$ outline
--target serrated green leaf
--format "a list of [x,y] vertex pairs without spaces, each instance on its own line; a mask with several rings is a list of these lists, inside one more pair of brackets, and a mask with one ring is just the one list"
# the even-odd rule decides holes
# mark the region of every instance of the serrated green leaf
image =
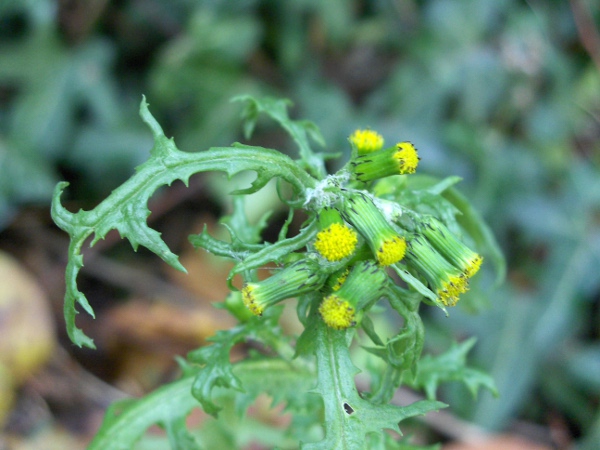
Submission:
[[272,178],[279,177],[289,183],[301,200],[304,190],[314,187],[316,181],[294,163],[290,158],[275,151],[257,147],[242,146],[214,148],[198,153],[186,153],[178,150],[173,141],[165,136],[160,126],[152,116],[144,98],[140,107],[140,115],[152,131],[155,140],[150,159],[138,167],[135,174],[92,210],[70,213],[61,205],[60,196],[68,183],[59,183],[55,188],[51,210],[53,219],[58,226],[70,235],[69,260],[66,271],[65,317],[68,335],[76,345],[94,347],[93,341],[84,334],[75,324],[76,302],[93,316],[93,311],[84,295],[77,288],[76,278],[83,264],[81,256],[81,247],[88,236],[94,235],[91,245],[103,238],[112,229],[117,229],[122,236],[128,239],[134,249],[141,245],[151,250],[173,267],[182,271],[186,270],[160,237],[160,233],[148,227],[146,221],[149,211],[146,205],[151,195],[160,187],[179,179],[186,183],[193,174],[206,171],[224,171],[230,176],[245,170],[254,170],[258,175],[251,187],[240,192],[251,193],[263,186]]
[[[240,250],[240,245],[219,240],[211,236],[207,231],[206,225],[205,225],[202,232],[196,235],[191,235],[187,238],[195,248],[201,248],[215,255],[227,258],[236,261],[242,261],[253,253],[265,247],[266,246],[258,244],[253,246],[246,245]],[[250,247],[252,251],[248,250]]]
[[480,387],[484,387],[491,391],[494,395],[498,395],[493,379],[487,374],[481,371],[466,366],[466,360],[467,354],[475,344],[476,340],[474,337],[459,344],[453,343],[448,351],[442,354],[435,356],[428,355],[424,357],[419,361],[417,374],[412,380],[408,380],[410,385],[418,389],[425,389],[426,394],[428,399],[435,399],[437,390],[440,384],[447,381],[459,381],[464,383],[475,398]]
[[231,271],[228,278],[229,282],[237,274],[246,271],[257,268],[265,264],[274,262],[279,263],[283,262],[290,254],[302,248],[312,240],[318,231],[318,224],[316,220],[313,220],[294,237],[279,241],[271,245],[266,246],[262,249],[248,256],[242,261],[237,264]]
[[248,407],[260,394],[268,394],[272,399],[273,406],[283,402],[287,410],[294,411],[301,411],[317,407],[319,403],[318,396],[307,394],[316,382],[316,376],[314,368],[304,360],[287,361],[281,358],[270,358],[261,357],[254,359],[249,359],[234,365],[233,371],[242,381],[244,388],[244,393],[236,396],[235,402],[237,411],[240,416],[244,415]]
[[267,225],[267,220],[272,213],[271,211],[267,212],[260,218],[256,224],[249,223],[245,210],[245,202],[243,196],[233,196],[233,213],[222,218],[220,222],[225,225],[230,233],[233,244],[242,247],[249,244],[258,244],[261,240],[261,234]]
[[196,399],[200,402],[204,411],[216,417],[221,408],[212,401],[212,391],[214,387],[224,387],[243,392],[243,388],[240,379],[233,374],[232,365],[230,361],[230,352],[232,347],[246,338],[248,331],[246,327],[238,326],[236,328],[224,331],[218,331],[213,338],[208,339],[214,343],[191,352],[187,358],[192,362],[203,366],[195,378],[191,387],[191,392]]
[[310,173],[320,179],[324,178],[326,174],[323,155],[314,153],[311,148],[309,143],[308,136],[314,139],[318,144],[324,145],[324,140],[318,129],[312,122],[304,120],[298,121],[290,120],[287,109],[292,103],[288,100],[279,99],[267,97],[259,99],[246,95],[234,98],[233,101],[240,101],[245,102],[245,108],[242,115],[244,119],[244,130],[246,138],[251,136],[258,118],[259,114],[264,113],[280,124],[290,135],[299,148],[300,157],[305,164]]
[[[276,357],[266,357],[255,353],[248,358],[233,365],[234,374],[239,377],[244,387],[243,393],[221,388],[215,388],[214,399],[223,407],[217,420],[211,418],[206,421],[200,433],[203,443],[207,448],[246,449],[251,442],[260,442],[265,448],[296,448],[300,436],[310,435],[319,418],[322,407],[320,398],[316,395],[306,393],[315,383],[315,366],[305,361],[290,361]],[[285,411],[293,415],[292,423],[284,429],[280,425],[262,421],[248,412],[249,405],[254,404],[256,399],[264,400],[266,395],[272,401],[271,406],[283,405]],[[211,435],[215,432],[227,439],[227,445],[221,440],[217,443]]]
[[392,405],[375,405],[359,396],[354,383],[354,377],[359,370],[351,363],[347,340],[347,331],[332,330],[321,321],[317,326],[316,356],[319,383],[314,391],[323,396],[325,411],[325,439],[315,443],[303,443],[300,448],[314,450],[365,449],[366,435],[372,432],[379,432],[383,429],[391,429],[399,432],[398,423],[407,418],[445,407],[441,402],[425,400],[403,407]]
[[190,395],[193,377],[188,376],[160,388],[141,399],[120,401],[111,405],[105,414],[101,427],[88,447],[88,450],[130,450],[151,425],[156,424],[163,426],[169,435],[177,436],[177,446],[171,446],[175,449],[197,450],[201,448],[190,433],[185,428],[185,419],[191,410],[199,405],[195,398]]
[[277,307],[271,307],[261,316],[253,316],[243,323],[231,329],[219,331],[209,339],[213,344],[193,351],[188,354],[188,360],[193,363],[201,365],[202,369],[198,372],[192,386],[192,393],[202,405],[204,411],[216,417],[221,408],[213,402],[213,388],[221,387],[245,393],[244,385],[234,372],[230,359],[230,352],[234,345],[247,339],[251,339],[271,348],[281,356],[286,358],[291,359],[293,352],[286,344],[287,340],[282,334],[281,330],[277,324],[283,308]]
[[189,431],[186,426],[186,416],[180,416],[178,418],[164,422],[162,421],[158,424],[166,431],[171,449],[176,450],[200,450],[201,448],[194,436]]
[[404,325],[397,335],[390,338],[387,342],[376,347],[364,347],[367,351],[383,359],[388,364],[377,389],[371,397],[371,401],[378,404],[388,403],[402,381],[403,372],[410,371],[413,376],[417,373],[417,362],[420,358],[423,347],[425,331],[424,326],[418,311],[421,298],[420,294],[409,293],[396,286],[389,286],[386,294],[391,306],[404,320]]
[[216,255],[237,261],[242,261],[251,254],[256,252],[264,248],[265,244],[259,244],[262,230],[266,227],[267,223],[266,221],[270,213],[265,214],[255,226],[248,222],[244,209],[244,197],[240,196],[234,196],[233,201],[234,210],[232,214],[221,219],[221,223],[228,229],[231,237],[231,242],[227,242],[216,239],[209,235],[205,224],[202,232],[197,235],[190,235],[188,239],[195,248],[202,248]]

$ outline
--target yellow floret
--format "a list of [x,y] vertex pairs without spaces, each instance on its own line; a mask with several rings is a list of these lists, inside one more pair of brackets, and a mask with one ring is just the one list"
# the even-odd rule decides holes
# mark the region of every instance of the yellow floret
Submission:
[[330,261],[339,261],[352,254],[356,247],[358,240],[356,232],[350,228],[340,223],[334,223],[318,233],[316,239],[314,246],[321,256]]
[[336,279],[335,283],[332,287],[333,292],[334,291],[338,291],[346,280],[349,274],[350,270],[349,268],[345,268],[347,269]]
[[468,289],[468,281],[466,277],[462,276],[451,276],[448,281],[443,283],[443,288],[438,291],[438,295],[443,304],[447,306],[453,306],[457,303],[460,294],[465,293]]
[[445,306],[449,306],[450,307],[455,306],[458,301],[459,298],[457,296],[453,296],[448,293],[449,292],[445,292],[441,291],[443,292],[438,292],[438,296],[440,300]]
[[251,284],[247,284],[242,291],[242,296],[243,302],[248,309],[255,315],[260,316],[264,311],[264,307],[256,302],[254,291],[258,285]]
[[483,261],[483,257],[477,254],[476,255],[473,259],[468,262],[467,266],[464,271],[465,277],[470,278],[478,272]]
[[416,149],[412,143],[408,142],[401,142],[396,145],[397,151],[394,155],[394,158],[398,161],[400,174],[410,174],[415,173],[419,160],[418,154]]
[[383,147],[384,143],[383,137],[376,132],[371,130],[356,130],[350,137],[350,142],[354,145],[360,155],[361,154],[370,153],[379,150]]
[[401,237],[398,236],[391,239],[385,240],[381,245],[376,254],[377,259],[380,265],[387,266],[395,263],[399,261],[404,257],[406,249],[406,241]]
[[345,329],[351,326],[355,325],[355,310],[348,301],[342,299],[336,295],[334,294],[325,297],[319,308],[319,311],[325,323],[330,327],[339,330]]

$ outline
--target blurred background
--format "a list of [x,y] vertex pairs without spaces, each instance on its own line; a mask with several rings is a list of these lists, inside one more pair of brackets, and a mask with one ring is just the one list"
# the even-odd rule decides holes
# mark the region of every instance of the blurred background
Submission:
[[[144,248],[135,253],[113,233],[86,253],[80,284],[97,313],[95,321],[81,313],[77,323],[95,340],[98,351],[77,349],[67,339],[61,314],[68,236],[53,225],[48,212],[53,186],[62,179],[72,183],[62,198],[70,211],[92,208],[128,177],[148,155],[153,139],[137,114],[143,93],[154,115],[183,151],[197,151],[241,140],[240,105],[229,100],[240,93],[291,98],[293,116],[315,121],[328,143],[323,151],[348,153],[347,137],[355,128],[368,126],[380,132],[388,143],[410,139],[421,152],[420,171],[442,177],[455,174],[464,178],[459,187],[490,224],[508,261],[507,281],[495,287],[493,267],[484,267],[478,283],[448,318],[426,309],[428,352],[445,351],[450,340],[478,336],[471,364],[492,373],[501,396],[496,399],[484,391],[476,400],[460,385],[449,384],[439,395],[452,406],[443,417],[425,423],[426,442],[444,441],[453,448],[467,448],[472,433],[494,432],[497,447],[488,442],[478,448],[600,448],[600,2],[596,0],[288,0],[0,0],[0,424],[0,449],[83,449],[101,422],[103,410],[114,400],[144,394],[178,374],[173,358],[205,343],[205,338],[233,322],[210,303],[224,299],[228,264],[191,248],[186,236],[200,232],[204,223],[219,236],[218,217],[230,211],[221,175],[194,176],[188,189],[177,183],[152,197],[150,223],[181,258],[190,275],[177,274]],[[250,143],[293,152],[284,134],[267,121],[260,124]],[[276,197],[267,191],[249,211],[271,206]]]

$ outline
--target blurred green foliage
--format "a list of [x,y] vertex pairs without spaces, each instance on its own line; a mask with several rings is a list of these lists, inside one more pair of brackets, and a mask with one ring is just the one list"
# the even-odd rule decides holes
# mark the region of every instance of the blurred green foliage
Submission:
[[[600,438],[600,271],[600,73],[582,44],[571,8],[577,5],[594,13],[588,18],[600,28],[599,1],[435,0],[410,1],[374,0],[237,0],[187,0],[91,1],[11,0],[0,3],[0,227],[7,226],[14,211],[31,203],[49,203],[54,183],[62,178],[71,181],[80,202],[94,203],[130,175],[133,167],[144,159],[152,141],[136,114],[141,95],[146,94],[156,117],[183,150],[198,150],[213,145],[228,145],[239,137],[240,106],[228,100],[238,94],[272,94],[294,99],[298,116],[309,117],[321,128],[329,151],[344,151],[351,130],[368,124],[389,139],[402,136],[419,147],[424,171],[442,176],[459,173],[464,179],[460,186],[476,204],[500,240],[509,263],[509,282],[492,292],[492,269],[471,292],[468,307],[446,319],[431,311],[427,345],[443,353],[449,335],[481,337],[475,347],[480,367],[490,370],[498,385],[500,400],[483,395],[477,403],[461,388],[447,390],[448,401],[468,418],[493,429],[503,429],[518,417],[545,424],[558,414],[580,439],[581,447],[592,449]],[[279,140],[260,121],[258,139]]]

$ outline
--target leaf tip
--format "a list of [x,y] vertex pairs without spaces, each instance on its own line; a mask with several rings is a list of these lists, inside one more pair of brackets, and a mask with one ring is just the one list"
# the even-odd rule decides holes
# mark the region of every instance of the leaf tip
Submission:
[[89,337],[80,329],[75,327],[73,330],[68,330],[69,337],[70,337],[72,342],[80,348],[86,347],[95,350],[96,348],[93,340]]
[[55,186],[52,198],[51,207],[51,215],[54,222],[63,230],[69,232],[72,222],[73,218],[73,214],[63,207],[60,199],[63,191],[70,183],[65,181],[61,181]]
[[142,95],[142,100],[140,104],[139,114],[142,119],[150,128],[155,139],[159,138],[159,137],[164,135],[162,128],[156,120],[151,113],[149,109],[149,104],[147,103],[145,95]]

